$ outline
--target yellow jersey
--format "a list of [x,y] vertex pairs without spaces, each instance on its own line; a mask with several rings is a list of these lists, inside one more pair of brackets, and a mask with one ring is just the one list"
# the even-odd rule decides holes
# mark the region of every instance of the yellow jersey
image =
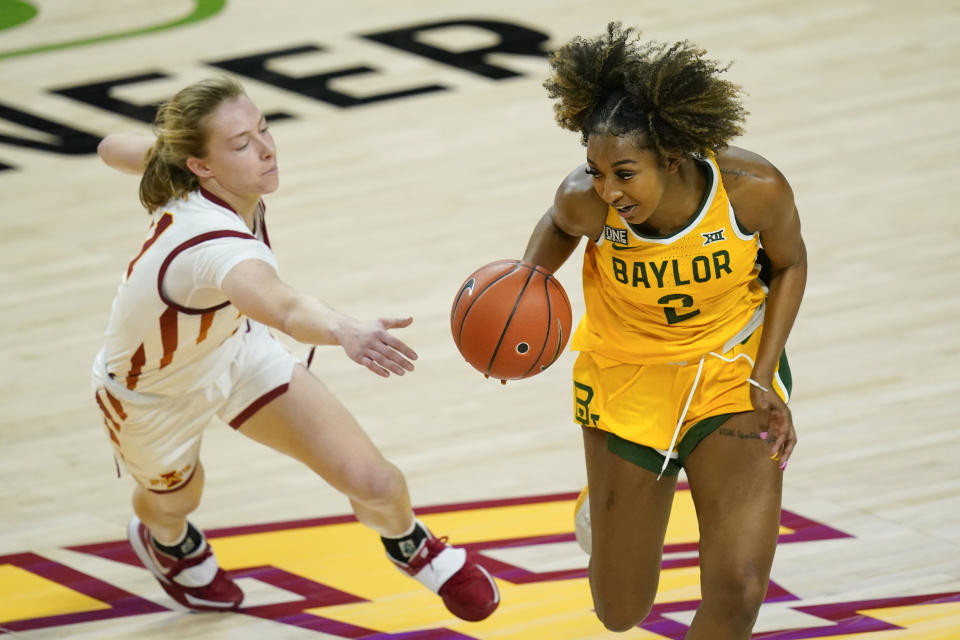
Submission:
[[586,312],[572,338],[571,349],[606,357],[616,362],[642,364],[692,361],[711,351],[724,350],[734,338],[743,339],[761,324],[766,289],[758,279],[758,234],[745,232],[737,221],[714,158],[695,158],[707,177],[707,186],[700,206],[682,229],[666,237],[651,237],[642,233],[621,218],[613,207],[608,207],[602,236],[587,245],[582,274]]

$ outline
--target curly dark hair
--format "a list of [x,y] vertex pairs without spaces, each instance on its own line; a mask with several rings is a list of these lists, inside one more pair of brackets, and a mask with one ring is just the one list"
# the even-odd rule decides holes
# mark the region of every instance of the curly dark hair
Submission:
[[559,100],[554,105],[556,119],[562,128],[581,132],[583,145],[592,133],[636,136],[639,144],[656,152],[661,160],[668,154],[703,154],[724,147],[729,140],[743,133],[746,112],[741,105],[742,87],[718,77],[730,67],[704,58],[707,53],[684,40],[671,45],[657,42],[640,42],[638,32],[612,21],[603,35],[590,39],[576,37],[550,55],[551,77],[543,83],[550,97]]

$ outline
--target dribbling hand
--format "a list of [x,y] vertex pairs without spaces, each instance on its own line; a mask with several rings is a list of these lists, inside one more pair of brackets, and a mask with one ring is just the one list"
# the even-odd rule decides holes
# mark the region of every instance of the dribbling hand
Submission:
[[341,327],[337,333],[340,344],[348,356],[355,362],[364,366],[374,373],[382,377],[389,377],[391,373],[401,376],[407,371],[414,371],[412,360],[416,360],[418,356],[410,347],[390,333],[390,329],[407,327],[412,323],[412,317],[405,318],[382,318],[375,320],[364,321],[354,320]]

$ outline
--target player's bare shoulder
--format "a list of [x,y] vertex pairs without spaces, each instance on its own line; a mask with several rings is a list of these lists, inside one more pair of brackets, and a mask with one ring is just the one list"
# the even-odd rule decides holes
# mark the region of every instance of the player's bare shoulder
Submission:
[[555,224],[570,235],[583,235],[593,239],[597,238],[602,231],[607,210],[607,206],[597,194],[594,188],[592,179],[586,172],[587,165],[583,163],[567,175],[558,188],[554,200],[554,218]]
[[724,186],[739,221],[750,230],[761,230],[769,226],[777,215],[787,215],[794,210],[793,191],[783,174],[770,162],[762,156],[742,148],[730,146],[723,149],[717,154],[717,160]]

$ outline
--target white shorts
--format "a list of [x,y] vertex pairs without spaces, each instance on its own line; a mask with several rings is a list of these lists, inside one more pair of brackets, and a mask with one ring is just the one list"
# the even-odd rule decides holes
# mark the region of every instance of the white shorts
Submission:
[[196,467],[204,429],[217,417],[237,429],[261,408],[287,390],[297,359],[262,325],[250,321],[251,330],[238,335],[243,342],[234,361],[217,379],[205,388],[175,396],[144,394],[129,390],[106,374],[103,351],[97,355],[93,370],[93,387],[97,404],[104,417],[104,423],[118,459],[142,487],[158,493],[176,490],[186,485]]

